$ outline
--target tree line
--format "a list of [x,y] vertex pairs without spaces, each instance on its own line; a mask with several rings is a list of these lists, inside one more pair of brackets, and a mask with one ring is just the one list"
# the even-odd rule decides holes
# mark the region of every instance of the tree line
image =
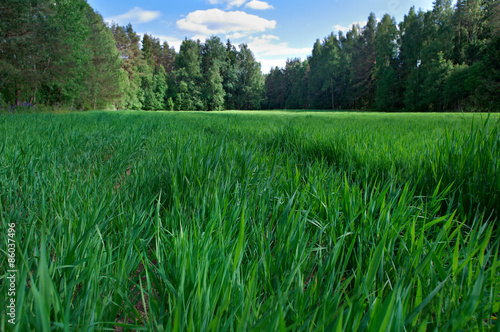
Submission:
[[399,24],[387,14],[378,22],[373,12],[369,17],[365,28],[355,24],[347,33],[330,34],[322,40],[316,40],[310,57],[303,61],[299,59],[289,59],[284,68],[273,68],[266,78],[265,109],[371,109],[387,111],[396,110],[419,111],[479,110],[500,110],[500,8],[497,0],[460,0],[453,6],[451,0],[435,0],[433,9],[426,12],[416,11],[414,6]]
[[107,25],[100,14],[94,11],[85,0],[62,1],[58,0],[13,0],[0,3],[0,107],[13,109],[18,106],[48,105],[75,109],[185,110],[259,109],[264,93],[264,77],[261,72],[261,66],[245,43],[237,47],[228,40],[225,44],[216,36],[209,37],[204,43],[187,39],[183,41],[178,53],[165,42],[161,44],[158,38],[145,34],[142,38],[134,31],[132,26]]
[[260,65],[246,44],[237,46],[213,36],[203,42],[187,39],[183,41],[178,52],[166,42],[147,34],[140,37],[130,25],[105,24],[101,15],[92,9],[85,0],[64,1],[58,0],[11,0],[0,4],[0,108],[13,108],[17,106],[49,105],[74,109],[196,110],[251,109],[360,109],[424,111],[439,111],[469,109],[492,110],[500,107],[500,9],[497,0],[460,0],[454,5],[448,0],[436,0],[432,10],[425,12],[412,8],[400,24],[387,14],[379,21],[371,13],[365,27],[355,26],[345,33],[332,34],[314,43],[311,55],[306,60],[289,59],[284,68],[274,67],[269,74],[262,75]]
[[228,40],[225,45],[219,37],[213,36],[203,42],[186,39],[182,42],[178,53],[165,42],[161,43],[158,38],[145,34],[141,41],[130,24],[124,27],[112,23],[111,30],[115,38],[122,62],[123,68],[127,74],[126,96],[120,101],[119,108],[150,110],[203,110],[214,111],[226,109],[254,109],[259,108],[263,96],[264,78],[261,73],[261,67],[246,44],[239,45],[238,49]]

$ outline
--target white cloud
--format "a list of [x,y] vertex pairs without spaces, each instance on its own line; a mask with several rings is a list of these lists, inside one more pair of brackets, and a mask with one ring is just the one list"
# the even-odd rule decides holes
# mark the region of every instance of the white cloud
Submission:
[[209,36],[210,35],[199,34],[197,35],[192,36],[188,39],[191,39],[195,41],[198,40],[201,42],[204,42]]
[[157,11],[151,11],[145,10],[139,7],[134,7],[134,8],[123,14],[118,15],[109,17],[104,20],[109,23],[114,22],[123,25],[130,23],[134,24],[138,24],[150,22],[156,19],[161,16],[161,12]]
[[289,47],[287,42],[276,43],[273,41],[278,41],[279,37],[271,35],[263,35],[260,37],[251,37],[251,42],[247,44],[251,50],[259,57],[270,57],[279,56],[281,57],[286,56],[285,60],[286,62],[286,58],[291,58],[300,57],[304,60],[311,51],[311,48],[297,48]]
[[266,2],[265,1],[253,0],[252,0],[245,5],[246,8],[248,8],[256,10],[263,10],[274,9],[274,7]]
[[354,25],[359,25],[361,29],[365,27],[367,23],[367,21],[358,21],[352,23],[346,27],[346,26],[339,25],[335,25],[332,27],[335,32],[340,31],[346,33],[350,30],[351,30]]
[[285,42],[279,42],[279,37],[272,35],[263,35],[259,37],[250,37],[250,41],[248,44],[249,48],[254,52],[256,59],[262,64],[262,73],[268,73],[272,67],[285,67],[287,59],[298,58],[305,60],[311,52],[311,47],[303,48],[297,48],[291,47]]
[[257,61],[261,63],[261,69],[262,73],[266,74],[270,72],[272,68],[276,67],[283,68],[285,67],[286,63],[286,59],[257,59]]
[[209,3],[213,5],[224,4],[226,4],[227,8],[238,7],[242,6],[246,1],[247,0],[208,0]]
[[268,29],[274,29],[276,25],[276,21],[272,20],[267,20],[263,18],[240,11],[233,11],[227,12],[217,9],[210,9],[208,10],[199,10],[190,13],[184,18],[178,21],[177,22],[177,28],[184,31],[199,35],[206,36],[221,34],[235,34],[233,33],[247,34],[257,32],[263,32]]
[[[260,37],[261,39],[270,40],[277,40],[281,39],[279,37],[274,35],[269,35],[265,34]],[[255,37],[252,39],[256,39]],[[257,38],[259,38],[258,36]]]
[[240,39],[244,37],[247,37],[243,34],[238,32],[234,32],[236,33],[229,34],[225,36],[225,39],[231,39],[229,40],[234,39],[232,40],[236,39]]

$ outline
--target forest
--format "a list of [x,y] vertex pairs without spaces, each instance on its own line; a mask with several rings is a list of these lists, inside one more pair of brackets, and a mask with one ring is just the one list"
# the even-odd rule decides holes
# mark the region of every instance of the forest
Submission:
[[424,12],[411,9],[399,25],[387,13],[379,22],[372,12],[365,27],[355,26],[345,34],[331,34],[322,40],[316,40],[310,57],[302,62],[298,59],[288,60],[285,68],[274,68],[266,79],[266,108],[279,109],[309,108],[316,109],[373,109],[381,111],[408,110],[416,111],[499,110],[500,99],[500,29],[498,1],[459,0],[454,7],[447,0],[436,0],[432,11]]
[[85,1],[13,0],[0,4],[0,106],[5,110],[52,107],[70,109],[193,110],[216,111],[220,110],[281,109],[352,109],[390,111],[493,111],[500,108],[500,9],[496,0],[460,0],[453,4],[451,0],[436,0],[433,9],[425,12],[412,7],[399,25],[388,13],[379,19],[370,13],[366,26],[354,25],[347,33],[335,32],[314,43],[311,54],[307,59],[289,59],[284,68],[276,67],[263,76],[260,64],[246,44],[234,45],[228,40],[225,44],[218,36],[212,36],[204,41],[185,39],[178,52],[168,44],[151,35],[138,35],[130,24],[123,26],[105,23],[102,17]]

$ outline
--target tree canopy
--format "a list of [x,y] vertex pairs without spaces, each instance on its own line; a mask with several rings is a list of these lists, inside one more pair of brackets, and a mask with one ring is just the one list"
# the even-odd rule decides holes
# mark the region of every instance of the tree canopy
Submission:
[[[450,0],[435,1],[434,8],[428,12],[416,11],[413,6],[400,24],[396,24],[395,19],[386,14],[379,22],[372,12],[365,27],[355,25],[346,33],[331,34],[323,39],[315,42],[310,56],[302,62],[298,59],[291,59],[284,68],[273,68],[266,78],[266,101],[263,108],[284,109],[294,108],[345,109],[365,109],[385,111],[405,110],[410,111],[500,110],[500,69],[499,8],[498,1],[459,0],[454,7]],[[289,102],[291,96],[300,102]]]
[[500,24],[498,0],[458,0],[454,6],[450,0],[436,0],[432,10],[425,12],[412,8],[399,24],[388,14],[379,20],[371,13],[365,26],[354,25],[346,32],[332,33],[314,43],[311,54],[307,59],[289,59],[283,68],[273,68],[267,75],[262,75],[260,64],[246,43],[235,47],[229,40],[224,44],[216,35],[204,41],[185,39],[178,52],[165,41],[148,34],[138,35],[130,24],[123,26],[104,23],[102,16],[91,8],[85,0],[64,1],[60,0],[12,0],[0,3],[0,106],[4,108],[22,104],[35,105],[52,105],[77,109],[194,110],[216,111],[226,109],[362,109],[388,111],[403,110],[413,111],[498,110],[500,106]]

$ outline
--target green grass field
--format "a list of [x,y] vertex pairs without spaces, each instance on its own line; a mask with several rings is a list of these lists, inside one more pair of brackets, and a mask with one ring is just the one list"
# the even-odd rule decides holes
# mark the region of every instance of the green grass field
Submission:
[[[160,331],[443,331],[498,330],[497,318],[500,307],[499,213],[500,201],[500,127],[498,115],[346,113],[306,112],[222,112],[218,113],[160,112],[89,112],[85,113],[0,115],[0,194],[1,242],[0,331],[29,331],[143,330]],[[15,223],[16,259],[16,326],[8,323],[7,245],[11,223]]]

